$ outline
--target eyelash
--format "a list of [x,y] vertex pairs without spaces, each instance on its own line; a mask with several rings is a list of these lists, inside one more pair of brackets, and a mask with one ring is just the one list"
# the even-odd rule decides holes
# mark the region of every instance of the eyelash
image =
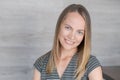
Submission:
[[83,32],[79,31],[78,30],[78,34],[82,34],[83,36]]
[[[65,29],[70,30],[71,30],[71,27],[69,26],[65,26]],[[80,35],[81,35],[85,34],[81,31],[76,32]]]
[[68,30],[72,29],[70,28],[72,27],[66,26],[64,27]]

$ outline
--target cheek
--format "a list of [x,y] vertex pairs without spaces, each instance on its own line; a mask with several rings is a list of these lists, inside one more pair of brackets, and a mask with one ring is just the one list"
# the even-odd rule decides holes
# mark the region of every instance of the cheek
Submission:
[[79,37],[77,38],[77,42],[80,44],[82,41],[84,36]]
[[63,30],[61,30],[59,34],[60,37],[64,37],[68,35],[69,33],[67,31]]
[[60,31],[58,35],[59,40],[62,40],[65,34],[64,35],[63,31]]

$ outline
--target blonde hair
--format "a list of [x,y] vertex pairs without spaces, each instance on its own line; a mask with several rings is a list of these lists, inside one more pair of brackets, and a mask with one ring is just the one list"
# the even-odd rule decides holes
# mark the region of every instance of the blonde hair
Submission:
[[80,80],[81,78],[84,74],[86,67],[86,65],[90,56],[91,46],[91,22],[89,14],[86,8],[80,4],[72,4],[70,5],[64,9],[62,13],[60,15],[57,22],[56,27],[54,39],[53,47],[51,51],[50,57],[46,68],[46,72],[50,74],[53,70],[54,68],[55,70],[55,62],[59,59],[60,55],[60,43],[58,39],[58,35],[60,31],[60,26],[64,18],[68,13],[73,12],[77,12],[82,16],[85,21],[85,33],[84,37],[82,41],[78,47],[78,49],[77,53],[79,54],[78,58],[79,60],[77,62],[77,67],[75,71],[75,78],[76,80]]

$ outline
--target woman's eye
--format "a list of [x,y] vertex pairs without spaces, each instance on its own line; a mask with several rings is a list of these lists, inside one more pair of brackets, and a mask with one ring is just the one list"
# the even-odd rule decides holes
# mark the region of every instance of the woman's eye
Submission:
[[82,31],[78,31],[78,34],[83,35],[83,32]]
[[65,25],[65,29],[70,30],[71,28],[72,27],[66,26]]

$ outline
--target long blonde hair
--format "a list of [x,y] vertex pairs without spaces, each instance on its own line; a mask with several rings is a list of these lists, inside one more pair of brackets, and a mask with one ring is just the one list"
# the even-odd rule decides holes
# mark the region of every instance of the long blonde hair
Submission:
[[55,70],[55,61],[57,61],[59,59],[60,55],[60,43],[58,39],[58,35],[60,31],[60,26],[64,18],[68,13],[73,12],[77,12],[82,16],[85,21],[85,33],[84,37],[82,41],[78,47],[78,49],[77,53],[79,54],[78,58],[79,60],[77,62],[77,67],[75,71],[75,78],[76,80],[80,80],[81,78],[84,74],[86,67],[86,65],[90,56],[91,48],[91,22],[89,14],[86,8],[80,4],[72,4],[70,5],[64,9],[62,13],[60,15],[57,22],[56,27],[54,39],[53,47],[51,51],[50,57],[46,68],[46,72],[50,74],[53,70],[54,68]]

